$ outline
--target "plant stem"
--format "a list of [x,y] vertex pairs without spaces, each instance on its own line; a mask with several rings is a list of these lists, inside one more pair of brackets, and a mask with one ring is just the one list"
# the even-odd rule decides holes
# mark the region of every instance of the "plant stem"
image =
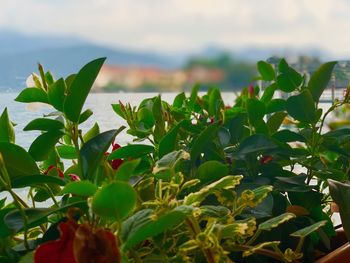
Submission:
[[[193,218],[188,218],[187,217],[186,222],[190,229],[194,237],[196,237],[201,231],[197,221],[192,217]],[[214,255],[211,249],[207,248],[202,248],[204,254],[206,258],[208,263],[216,263]]]

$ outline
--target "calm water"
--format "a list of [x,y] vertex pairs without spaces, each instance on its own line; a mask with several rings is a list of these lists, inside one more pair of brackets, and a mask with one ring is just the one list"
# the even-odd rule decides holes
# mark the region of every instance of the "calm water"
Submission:
[[[84,134],[95,122],[99,122],[100,130],[104,131],[118,128],[122,125],[126,125],[126,122],[115,113],[112,109],[111,104],[118,103],[119,100],[124,103],[130,102],[132,106],[137,106],[143,99],[153,97],[158,95],[158,93],[91,93],[88,98],[85,105],[85,109],[90,108],[94,113],[87,122],[81,126]],[[25,104],[13,101],[19,93],[0,93],[0,111],[1,113],[6,106],[8,108],[10,119],[18,125],[15,127],[16,137],[16,144],[28,149],[33,140],[39,135],[39,132],[33,131],[24,132],[23,129],[30,121],[49,113],[55,110],[44,104],[38,103]],[[124,129],[124,132],[118,135],[117,140],[119,144],[124,145],[132,140],[132,137],[127,134]],[[235,93],[223,93],[223,97],[226,104],[232,105],[235,97]],[[172,102],[176,95],[176,93],[162,93],[162,99],[168,102]]]

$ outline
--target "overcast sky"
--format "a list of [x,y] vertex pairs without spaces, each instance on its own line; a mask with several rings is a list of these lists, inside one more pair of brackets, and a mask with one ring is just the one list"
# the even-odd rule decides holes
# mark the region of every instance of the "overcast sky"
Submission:
[[344,58],[350,58],[350,0],[344,0],[0,0],[0,29],[13,30],[28,33],[49,33],[55,35],[69,35],[80,36],[99,43],[145,50],[150,50],[166,52],[191,52],[209,46],[219,46],[229,48],[234,48],[248,46],[272,46],[321,48]]

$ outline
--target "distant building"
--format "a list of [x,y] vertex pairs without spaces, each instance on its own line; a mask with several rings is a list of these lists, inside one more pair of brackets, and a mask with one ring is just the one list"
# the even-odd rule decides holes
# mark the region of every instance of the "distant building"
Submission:
[[209,69],[200,67],[196,67],[188,70],[169,70],[153,67],[128,67],[113,65],[104,65],[101,70],[95,83],[94,90],[97,91],[101,91],[106,89],[106,87],[111,87],[111,90],[115,89],[132,90],[140,90],[150,88],[158,90],[177,91],[183,89],[186,84],[203,83],[218,83],[224,79],[224,72],[219,69]]

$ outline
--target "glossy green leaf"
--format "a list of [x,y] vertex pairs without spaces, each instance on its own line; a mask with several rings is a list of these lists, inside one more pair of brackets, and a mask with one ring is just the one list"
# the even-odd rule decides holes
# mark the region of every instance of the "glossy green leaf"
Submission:
[[275,77],[275,73],[274,69],[272,65],[264,61],[260,61],[257,63],[257,67],[260,74],[263,80],[268,81],[272,81]]
[[326,225],[327,221],[325,220],[319,222],[312,224],[312,225],[299,230],[290,234],[291,236],[303,238],[318,230],[322,227]]
[[154,147],[150,145],[136,144],[131,144],[126,146],[119,148],[111,153],[108,157],[108,160],[111,160],[125,158],[137,158],[151,153],[154,151]]
[[274,83],[269,86],[265,88],[264,92],[260,100],[261,101],[265,103],[269,102],[272,99],[275,92],[278,87],[276,83]]
[[280,215],[263,222],[258,227],[258,229],[266,231],[269,231],[290,220],[296,218],[296,217],[297,216],[292,213],[284,213]]
[[104,154],[108,149],[112,143],[117,134],[118,134],[126,127],[122,127],[117,130],[112,130],[101,133],[93,138],[83,145],[80,151],[81,157],[82,172],[83,172],[82,178],[92,180],[94,176],[99,164],[100,164],[101,160],[104,156]]
[[4,160],[5,165],[10,177],[13,178],[26,175],[32,175],[41,174],[32,156],[19,146],[10,143],[0,142],[0,152]]
[[36,161],[42,161],[46,159],[53,148],[59,140],[64,134],[63,132],[59,131],[49,131],[38,136],[31,145],[28,152]]
[[204,150],[208,147],[210,141],[211,142],[212,141],[216,134],[218,129],[218,125],[214,124],[213,124],[211,125],[210,125],[198,135],[199,136],[194,139],[191,149],[190,154],[192,162],[193,161],[195,161]]
[[311,94],[313,99],[317,104],[323,92],[327,86],[331,78],[334,66],[338,63],[336,62],[329,62],[322,65],[316,70],[311,77],[307,87]]
[[282,241],[267,241],[269,242],[264,242],[260,243],[257,245],[248,249],[243,252],[243,257],[247,257],[251,255],[255,254],[262,249],[266,249],[268,247],[274,248],[278,248],[278,247],[281,242]]
[[84,143],[85,143],[91,139],[96,136],[100,133],[100,129],[98,123],[95,123],[91,129],[90,129],[84,134],[83,139]]
[[180,151],[174,151],[167,154],[157,161],[154,168],[153,169],[153,173],[157,173],[164,170],[170,169],[175,167],[175,166],[178,162],[179,161],[183,159],[185,160],[189,159],[190,156],[189,155],[186,151],[182,150],[178,150]]
[[54,184],[58,185],[63,186],[65,185],[65,181],[58,177],[57,177],[46,175],[36,174],[38,175],[31,175],[21,176],[17,177],[12,180],[11,179],[11,184],[12,188],[22,188],[32,186],[36,186],[44,184]]
[[226,176],[217,181],[205,186],[201,190],[197,192],[191,193],[184,198],[184,205],[190,205],[197,204],[201,202],[210,194],[214,193],[215,191],[219,191],[223,189],[231,189],[233,188],[240,183],[240,180],[244,177],[239,175],[237,176]]
[[48,103],[48,98],[47,94],[43,89],[39,88],[26,88],[16,97],[15,101],[27,103],[36,102]]
[[266,108],[266,114],[277,112],[284,111],[286,110],[286,101],[283,99],[273,99],[267,103]]
[[80,115],[79,120],[79,124],[80,124],[84,122],[90,117],[94,114],[93,113],[92,110],[88,109],[86,110],[82,113]]
[[262,102],[256,99],[248,99],[247,103],[247,107],[248,117],[251,122],[255,127],[260,123],[263,118],[265,114],[266,109],[265,108],[265,104]]
[[292,116],[295,119],[301,122],[306,123],[313,123],[317,121],[316,116],[316,110],[315,106],[314,101],[310,92],[311,91],[304,89],[300,94],[292,96],[287,99],[286,104],[287,111],[291,117]]
[[70,194],[79,196],[88,197],[93,196],[97,190],[98,189],[97,186],[92,183],[88,181],[76,181],[68,183],[63,189],[62,188],[61,194]]
[[9,118],[7,108],[5,108],[1,116],[0,117],[0,142],[16,143],[15,142],[15,134],[14,129],[12,123]]
[[122,235],[124,238],[124,242],[122,248],[125,251],[133,247],[148,238],[156,236],[160,234],[169,229],[171,229],[180,224],[192,213],[194,207],[186,206],[178,206],[172,210],[164,213],[160,215],[157,219],[153,220],[151,218],[151,210],[142,210],[126,220],[122,225]]
[[276,132],[277,132],[284,120],[287,115],[287,113],[283,112],[276,112],[269,118],[266,124],[267,124],[269,131],[272,134]]
[[141,159],[133,159],[135,160],[128,161],[124,161],[121,166],[119,166],[115,174],[115,178],[118,180],[125,181],[130,181],[128,180],[132,177],[135,170],[140,163],[141,161]]
[[221,97],[221,94],[218,88],[213,88],[210,93],[209,96],[209,104],[208,111],[211,117],[212,116],[216,116],[219,112],[221,108],[223,108],[224,103]]
[[214,161],[209,161],[205,162],[199,166],[199,167],[196,174],[198,179],[200,179],[201,183],[206,183],[218,180],[225,176],[227,176],[229,171],[227,165],[224,164],[220,162],[213,160]]
[[184,92],[182,92],[178,94],[175,98],[173,102],[173,107],[177,108],[181,108],[183,106],[185,99],[186,101],[186,96]]
[[137,117],[140,122],[144,123],[146,129],[149,129],[153,127],[155,123],[155,118],[154,120],[153,112],[149,109],[145,107],[142,107],[137,113]]
[[270,138],[269,137],[262,134],[257,134],[250,136],[243,141],[239,147],[237,154],[241,156],[244,156],[250,154],[262,152],[273,149],[277,148],[277,146],[275,142]]
[[68,119],[73,122],[78,123],[81,112],[86,99],[99,72],[106,58],[100,58],[90,62],[83,67],[78,73],[75,77],[69,89],[69,91],[64,102],[64,111]]
[[65,79],[61,78],[51,85],[49,85],[48,92],[48,100],[51,105],[57,110],[62,112],[63,110],[63,105],[65,98],[66,85],[64,80]]
[[177,125],[172,129],[163,137],[159,143],[159,155],[158,153],[159,159],[163,157],[165,155],[175,150],[176,150],[176,146],[178,131],[181,125],[181,123],[180,123]]
[[36,130],[45,131],[56,131],[62,129],[64,129],[64,124],[60,121],[52,119],[44,118],[39,118],[35,119],[26,125],[23,130],[26,131]]
[[56,149],[60,158],[65,159],[69,159],[69,160],[73,159],[77,159],[78,157],[75,147],[67,145],[58,145],[60,146],[56,146]]
[[280,75],[278,75],[277,80],[277,82],[279,89],[285,92],[289,93],[295,91],[302,83],[303,79],[301,75],[296,71],[292,68],[287,65],[286,67]]
[[296,142],[294,141],[306,142],[305,136],[304,138],[301,134],[288,130],[281,130],[277,132],[271,136],[275,139],[279,140],[279,141],[287,143],[288,142]]
[[96,192],[96,193],[93,197],[91,205],[93,211],[98,215],[108,220],[115,220],[119,221],[123,219],[129,215],[132,211],[136,205],[137,195],[134,189],[128,183],[120,181],[116,181],[104,186]]

